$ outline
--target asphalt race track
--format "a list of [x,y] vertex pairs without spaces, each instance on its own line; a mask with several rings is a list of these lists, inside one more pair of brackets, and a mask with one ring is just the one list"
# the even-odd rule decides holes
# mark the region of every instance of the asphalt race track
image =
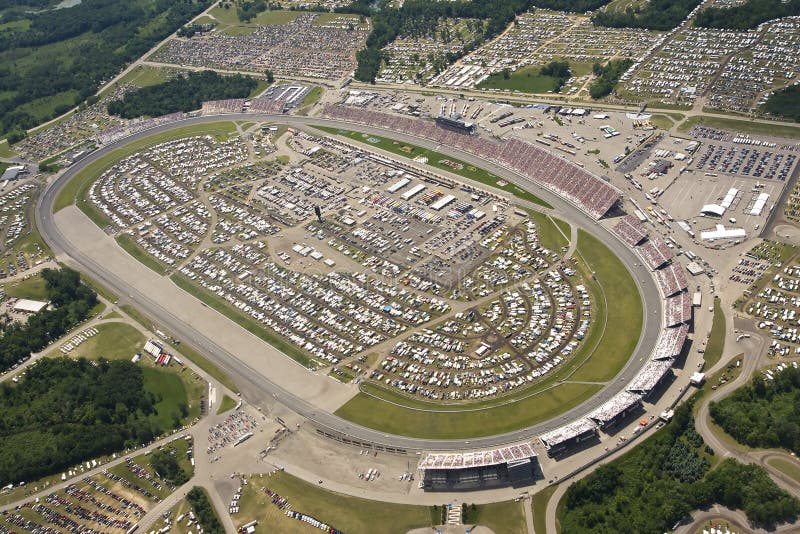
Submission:
[[[320,428],[366,442],[405,450],[451,450],[485,448],[530,439],[580,417],[621,391],[647,361],[662,329],[662,300],[654,280],[635,253],[603,227],[560,197],[509,170],[457,149],[441,146],[432,141],[386,130],[337,120],[281,115],[231,114],[192,118],[147,130],[102,147],[74,165],[46,187],[36,206],[36,222],[41,235],[56,255],[68,256],[75,267],[96,280],[118,295],[131,301],[164,330],[189,343],[216,364],[232,378],[248,401],[257,405],[268,405],[277,401],[311,421]],[[243,119],[277,123],[298,127],[321,125],[384,136],[448,154],[476,166],[482,167],[502,178],[528,190],[550,203],[559,217],[590,232],[606,245],[627,267],[636,282],[643,301],[643,327],[639,342],[625,367],[602,391],[580,405],[548,421],[523,429],[502,434],[471,439],[466,446],[464,440],[437,440],[390,435],[352,423],[316,407],[293,392],[272,381],[217,345],[209,336],[190,327],[165,310],[160,304],[146,297],[124,279],[88,257],[63,235],[54,221],[52,209],[57,195],[66,183],[90,164],[118,148],[155,134],[190,125]],[[295,365],[287,355],[287,365]]]

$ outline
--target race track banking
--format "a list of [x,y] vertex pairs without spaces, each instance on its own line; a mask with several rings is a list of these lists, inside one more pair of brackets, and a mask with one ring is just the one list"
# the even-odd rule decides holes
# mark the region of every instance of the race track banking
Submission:
[[[662,329],[662,300],[654,279],[632,250],[588,216],[560,197],[513,172],[463,151],[441,146],[431,141],[387,130],[334,120],[283,115],[232,114],[192,118],[160,126],[131,136],[101,148],[74,165],[46,188],[36,204],[36,221],[40,233],[56,255],[68,256],[74,266],[122,297],[130,300],[162,329],[188,342],[229,374],[249,402],[265,406],[277,400],[291,410],[310,420],[319,427],[366,442],[405,450],[451,450],[491,447],[532,438],[584,415],[622,390],[648,359]],[[277,123],[298,127],[321,125],[385,136],[449,154],[473,165],[482,167],[502,178],[529,190],[553,205],[558,216],[591,232],[616,254],[632,274],[643,300],[644,317],[642,334],[632,355],[623,369],[602,391],[580,405],[550,420],[524,429],[470,440],[467,446],[463,440],[438,440],[391,435],[358,425],[320,409],[303,398],[302,387],[274,383],[268,376],[268,370],[254,369],[216,344],[209,334],[195,330],[166,310],[157,302],[144,296],[137,288],[126,280],[125,273],[113,272],[92,259],[66,238],[55,222],[52,210],[57,195],[67,182],[88,165],[116,149],[151,135],[190,125],[243,119]],[[286,356],[286,365],[297,365]]]

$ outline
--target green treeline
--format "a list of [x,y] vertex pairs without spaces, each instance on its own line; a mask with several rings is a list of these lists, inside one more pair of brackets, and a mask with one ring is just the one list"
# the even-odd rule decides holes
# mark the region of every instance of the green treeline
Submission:
[[266,0],[245,0],[237,4],[237,16],[241,22],[247,22],[256,17],[259,13],[269,9],[281,9],[281,5],[278,3],[267,3]]
[[794,85],[784,89],[776,91],[769,97],[767,101],[762,107],[763,110],[775,116],[784,117],[800,123],[800,85]]
[[760,24],[769,20],[790,16],[800,15],[800,0],[790,0],[784,3],[780,0],[748,0],[744,4],[731,7],[711,7],[699,12],[693,26],[710,28],[744,30],[756,28]]
[[29,358],[32,352],[38,352],[50,343],[65,334],[88,316],[89,312],[97,303],[96,293],[82,283],[77,272],[67,267],[59,270],[45,269],[40,273],[46,282],[47,296],[52,305],[52,309],[45,309],[31,316],[24,325],[16,321],[2,327],[0,339],[0,368],[4,370]]
[[[473,18],[486,22],[483,32],[463,48],[461,53],[469,52],[500,33],[515,19],[516,15],[529,9],[533,4],[533,0],[473,0],[446,2],[432,2],[428,0],[407,0],[398,9],[391,0],[355,0],[352,4],[337,11],[372,17],[372,30],[367,39],[366,48],[357,52],[358,65],[355,74],[355,79],[374,83],[384,58],[381,49],[401,35],[417,36],[433,34],[440,18]],[[460,54],[447,54],[446,59],[450,64],[460,57]],[[555,0],[570,4],[586,0]]]
[[565,61],[553,61],[540,68],[540,73],[545,76],[550,76],[556,79],[556,83],[553,89],[553,92],[558,93],[564,85],[571,75],[569,63]]
[[751,447],[774,448],[778,446],[800,455],[800,370],[790,367],[775,374],[773,380],[768,382],[760,375],[755,375],[750,384],[737,390],[721,401],[710,405],[710,413],[715,422],[739,442]]
[[142,370],[134,364],[126,360],[98,361],[44,358],[29,368],[25,377],[18,384],[0,383],[0,480],[4,483],[34,480],[63,470],[84,461],[150,441],[163,430],[154,426],[148,415],[155,413],[155,398],[145,390]]
[[595,63],[593,67],[593,71],[597,78],[591,83],[589,88],[590,96],[594,99],[599,99],[611,93],[616,85],[619,79],[634,62],[630,59],[623,59],[621,60],[611,60],[605,66]]
[[606,10],[597,11],[592,17],[592,22],[599,26],[640,28],[666,31],[677,27],[700,2],[700,0],[651,0],[636,8],[629,7],[623,12],[614,12]]
[[[211,0],[84,0],[79,4],[69,8],[31,13],[23,8],[4,11],[3,22],[30,20],[30,26],[11,27],[0,32],[0,99],[0,135],[7,134],[16,141],[25,136],[25,130],[66,111],[94,94],[100,85],[118,73],[123,66],[139,57],[210,5]],[[62,103],[50,109],[43,105],[50,97]]]
[[678,408],[672,421],[664,428],[619,459],[599,468],[595,472],[570,486],[565,494],[563,510],[558,513],[563,532],[574,534],[602,532],[630,532],[659,534],[670,530],[675,523],[695,509],[707,507],[715,503],[745,511],[751,521],[768,528],[778,523],[794,520],[800,512],[800,502],[778,487],[761,467],[740,464],[730,458],[710,472],[708,458],[712,453],[695,430],[691,413],[692,401]]
[[108,113],[130,119],[143,116],[153,117],[181,111],[186,112],[199,109],[203,101],[209,100],[247,97],[257,85],[257,81],[252,77],[239,75],[223,76],[213,71],[195,72],[155,85],[142,88],[126,93],[122,99],[113,101],[108,104]]
[[177,452],[174,448],[164,448],[154,451],[150,456],[149,463],[151,467],[160,476],[175,486],[179,486],[184,484],[189,481],[190,475],[181,466],[176,456]]
[[198,487],[194,487],[187,495],[187,500],[192,507],[204,532],[208,534],[224,534],[224,529],[214,510],[212,505],[205,491]]

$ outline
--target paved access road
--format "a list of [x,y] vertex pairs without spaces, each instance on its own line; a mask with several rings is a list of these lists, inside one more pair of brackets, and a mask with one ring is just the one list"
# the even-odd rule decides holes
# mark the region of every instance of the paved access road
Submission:
[[[662,300],[654,280],[633,251],[602,226],[561,198],[518,174],[463,151],[439,145],[429,140],[382,129],[326,119],[280,115],[231,114],[206,117],[197,117],[158,127],[133,135],[118,142],[101,148],[71,167],[48,186],[38,200],[36,211],[36,223],[44,239],[57,255],[119,295],[130,300],[163,329],[188,342],[230,375],[250,403],[259,404],[280,402],[317,425],[360,440],[393,447],[415,450],[453,450],[491,447],[532,438],[581,416],[604,402],[623,389],[648,359],[662,329]],[[502,178],[529,190],[549,202],[559,217],[592,233],[615,253],[627,267],[636,282],[643,301],[644,316],[642,333],[632,357],[615,379],[595,397],[549,421],[524,429],[498,435],[472,439],[467,446],[463,440],[444,440],[424,439],[385,434],[342,419],[322,409],[304,397],[303,384],[282,384],[269,379],[269,369],[255,369],[234,354],[220,347],[208,333],[192,328],[183,317],[167,310],[158,302],[144,295],[143,290],[127,272],[116,272],[87,254],[66,237],[56,222],[52,210],[57,195],[67,182],[89,165],[118,148],[152,135],[184,126],[232,120],[264,121],[298,127],[321,125],[385,136],[445,153],[473,165],[482,167]],[[286,356],[286,365],[297,365]],[[251,335],[242,328],[241,335]],[[145,266],[138,264],[138,268],[149,270]]]

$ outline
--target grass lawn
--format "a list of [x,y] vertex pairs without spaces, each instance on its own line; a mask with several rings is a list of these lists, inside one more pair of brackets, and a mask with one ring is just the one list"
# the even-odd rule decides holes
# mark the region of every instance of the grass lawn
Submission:
[[[500,187],[497,183],[499,178],[493,174],[481,168],[475,167],[459,160],[431,150],[381,137],[352,131],[340,130],[336,128],[315,126],[316,129],[330,133],[344,136],[362,143],[366,143],[409,159],[420,157],[426,157],[429,166],[456,174],[505,191],[524,200],[532,202],[548,208],[553,208],[548,203],[529,192],[522,189],[510,183]],[[448,166],[444,161],[453,164]]]
[[0,143],[0,157],[4,157],[9,158],[14,156],[17,154],[11,148],[6,140],[2,140]]
[[[142,65],[140,65],[127,73],[117,82],[117,85],[130,84],[140,87],[145,87],[163,83],[167,78],[167,72],[163,69]],[[107,87],[101,93],[107,92],[110,87]]]
[[800,138],[800,127],[775,124],[738,119],[713,117],[704,116],[703,115],[690,117],[679,126],[678,130],[685,133],[698,124],[710,127],[745,133],[775,137]]
[[247,98],[253,98],[257,96],[263,92],[270,84],[265,80],[257,79],[257,84],[255,88],[250,92]]
[[[469,521],[465,523],[465,527],[476,525],[480,525],[488,527],[496,533],[511,534],[527,534],[527,528],[521,502],[507,501],[483,505],[477,505],[475,512],[470,512]],[[468,496],[464,498],[468,501]]]
[[227,395],[224,395],[222,401],[221,401],[217,410],[217,414],[221,414],[232,409],[236,406],[236,401]]
[[552,92],[555,88],[557,81],[555,77],[540,74],[541,66],[537,65],[530,65],[518,69],[510,74],[509,78],[505,79],[502,72],[493,74],[476,87],[480,89],[499,89],[517,91],[529,93],[545,93]]
[[119,235],[115,239],[119,246],[135,259],[158,274],[165,275],[167,271],[167,267],[149,254],[136,243],[133,238],[127,235]]
[[714,302],[714,313],[712,327],[704,355],[704,359],[706,363],[706,368],[711,369],[720,359],[723,352],[726,333],[726,323],[724,314],[721,307],[719,297],[715,297]]
[[260,323],[204,288],[183,275],[174,274],[170,277],[176,285],[241,326],[245,329],[284,353],[299,363],[310,368],[314,365],[309,355],[282,337],[268,330]]
[[56,108],[66,105],[72,108],[75,104],[75,100],[78,96],[78,92],[74,90],[69,90],[50,96],[39,98],[18,107],[17,110],[28,113],[36,118],[37,122],[48,120],[53,117]]
[[800,483],[800,463],[797,461],[792,461],[786,458],[774,457],[768,459],[767,463],[781,472],[799,483]]
[[[605,297],[605,303],[598,302],[595,308],[602,304],[606,309],[606,322],[611,327],[604,330],[599,344],[591,357],[569,378],[573,380],[600,381],[609,380],[615,376],[629,358],[640,337],[643,319],[642,302],[633,278],[623,264],[609,249],[593,236],[583,230],[579,230],[577,251],[595,275],[601,286]],[[599,321],[602,316],[594,308],[593,315],[594,321]]]
[[669,116],[662,114],[656,114],[652,116],[650,123],[651,122],[655,127],[666,130],[671,129],[674,124],[673,120]]
[[44,279],[39,275],[34,275],[24,280],[12,283],[3,287],[6,293],[9,297],[23,298],[27,298],[35,300],[47,300],[46,283]]
[[[597,393],[601,389],[600,385],[567,383],[554,386],[547,390],[508,404],[470,411],[464,411],[464,406],[446,406],[409,399],[385,390],[381,391],[371,384],[363,384],[363,390],[372,393],[379,392],[382,398],[396,402],[401,402],[406,406],[401,406],[375,398],[361,392],[336,411],[336,415],[362,425],[384,432],[414,437],[436,439],[454,439],[476,437],[498,434],[532,425],[550,418],[579,404]],[[422,411],[423,409],[440,410],[436,411]]]
[[[539,239],[542,246],[552,251],[558,252],[563,247],[568,246],[569,242],[567,238],[565,238],[560,229],[549,216],[541,212],[529,211],[533,218],[539,230]],[[566,235],[570,236],[569,226],[566,222],[567,228]]]
[[319,86],[314,86],[305,96],[303,100],[298,109],[298,114],[303,115],[307,115],[311,107],[318,102],[321,97],[323,93],[323,89]]
[[[304,529],[307,525],[297,520],[287,518],[270,500],[261,488],[266,487],[287,499],[294,510],[311,516],[341,531],[351,533],[390,534],[402,533],[415,528],[423,528],[431,526],[430,508],[425,506],[401,505],[347,496],[326,490],[279,471],[264,477],[251,477],[243,492],[240,502],[240,512],[233,517],[234,523],[239,526],[255,519],[261,524],[272,526],[268,530],[272,532],[291,533],[320,532]],[[276,521],[270,524],[268,517]],[[304,526],[300,530],[295,524]]]
[[142,366],[145,382],[145,389],[155,395],[156,399],[160,399],[155,406],[157,413],[150,416],[151,420],[158,424],[160,428],[166,431],[175,427],[174,420],[181,421],[183,418],[179,407],[181,404],[189,406],[189,401],[185,384],[178,374],[159,368]]
[[276,10],[267,10],[260,13],[253,19],[248,22],[241,22],[238,18],[236,8],[226,9],[220,7],[211,10],[210,14],[216,18],[220,24],[217,27],[217,33],[233,36],[248,34],[254,32],[258,26],[275,25],[284,25],[294,20],[302,13],[298,11]]
[[546,511],[549,501],[559,486],[554,485],[553,486],[549,486],[533,495],[532,502],[533,519],[535,532],[546,533]]
[[[221,370],[212,362],[190,347],[185,343],[181,343],[177,352],[189,359],[209,375],[217,380],[233,392],[238,393],[239,391],[234,382]],[[129,304],[119,306],[128,316],[149,330],[153,328],[154,322],[143,315]]]
[[107,168],[124,158],[151,146],[170,140],[198,135],[210,134],[219,140],[226,140],[232,135],[236,133],[235,125],[227,120],[219,123],[201,124],[179,128],[148,137],[129,144],[114,151],[94,162],[73,178],[62,188],[54,203],[54,212],[76,203],[82,210],[90,204],[85,198],[89,187]]
[[102,357],[110,360],[119,359],[131,359],[137,352],[141,351],[146,340],[144,335],[132,326],[124,323],[107,323],[96,326],[99,333],[83,342],[68,354],[73,358],[83,357],[91,359]]

